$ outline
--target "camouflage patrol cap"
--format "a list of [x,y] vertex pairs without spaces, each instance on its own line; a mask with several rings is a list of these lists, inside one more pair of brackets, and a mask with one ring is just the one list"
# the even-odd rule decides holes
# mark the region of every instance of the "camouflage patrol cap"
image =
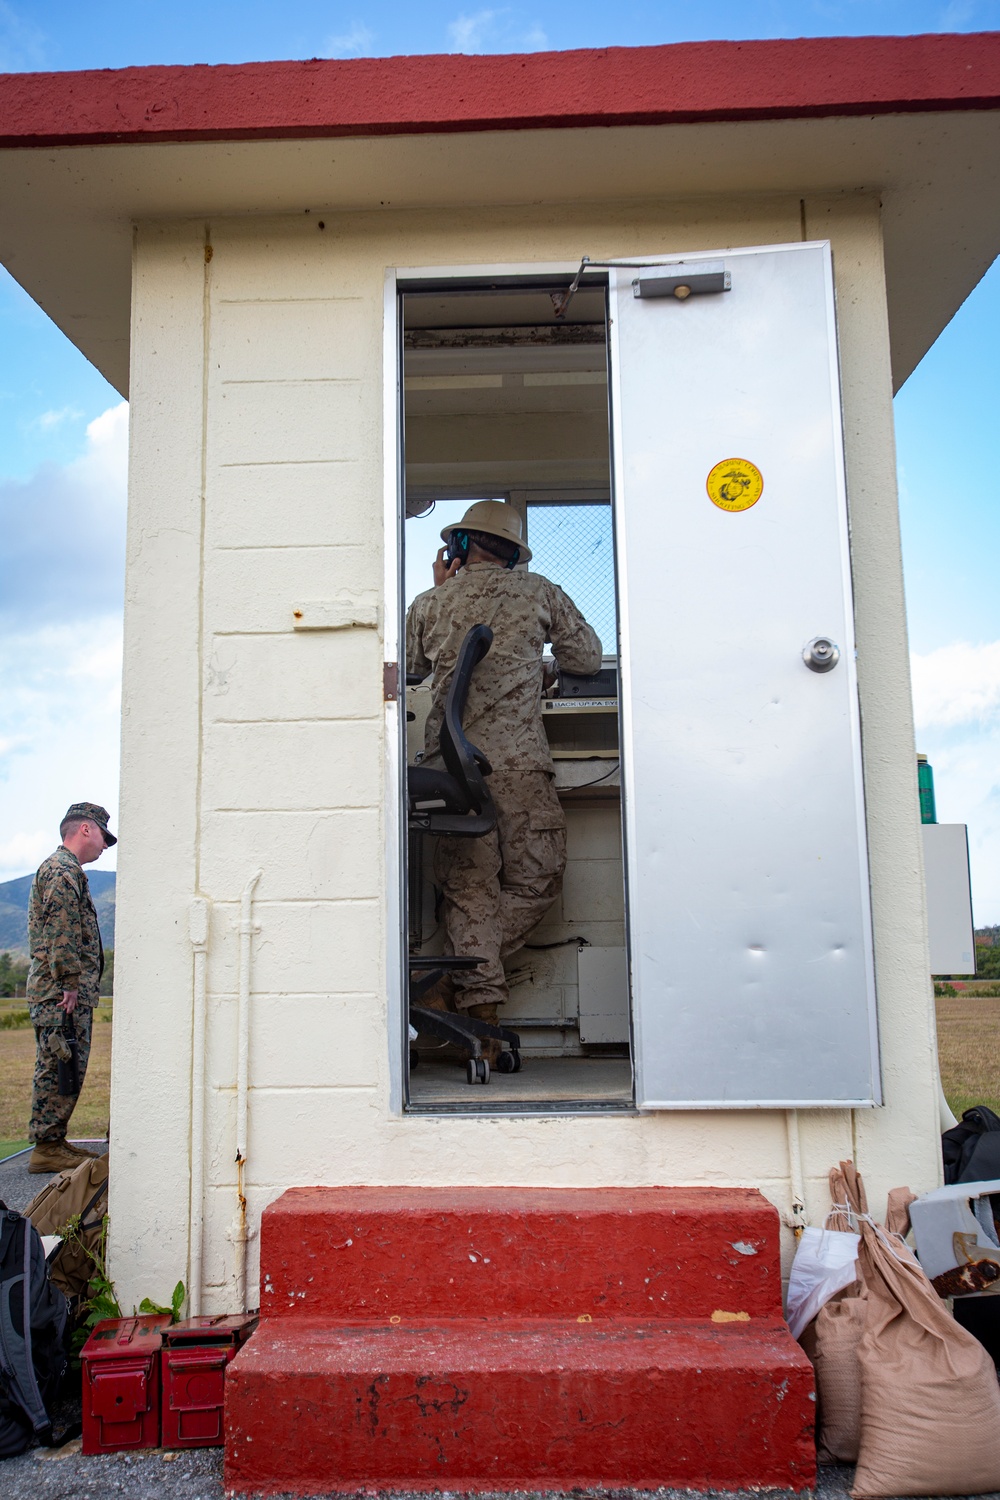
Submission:
[[87,821],[95,823],[101,828],[107,848],[117,843],[117,838],[108,831],[109,812],[100,805],[88,802],[80,802],[70,806],[61,822],[76,821]]

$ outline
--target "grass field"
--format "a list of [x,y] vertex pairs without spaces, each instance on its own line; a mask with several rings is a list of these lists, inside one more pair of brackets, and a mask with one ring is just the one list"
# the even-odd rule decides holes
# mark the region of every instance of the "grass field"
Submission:
[[[11,1030],[0,1030],[0,1158],[24,1146],[30,1110],[31,1087],[35,1056],[35,1038],[33,1029],[29,1026]],[[84,1089],[72,1117],[69,1133],[74,1138],[102,1138],[108,1125],[112,1025],[100,1020],[102,1007],[96,1014],[93,1030],[91,1054]]]
[[[956,1117],[972,1104],[984,1103],[1000,1115],[1000,996],[977,996],[968,992],[936,998],[941,1073],[945,1093]],[[34,1064],[34,1031],[29,1027],[0,1031],[0,1159],[25,1145],[24,1136],[29,1114],[32,1072]],[[70,1135],[78,1138],[103,1137],[108,1123],[112,1024],[101,1019],[108,1010],[102,1005],[95,1018],[91,1057],[84,1091],[71,1119]]]
[[1000,998],[994,996],[980,997],[967,993],[937,998],[939,1053],[943,1088],[950,1105],[957,1118],[972,1104],[985,1104],[1000,1115]]

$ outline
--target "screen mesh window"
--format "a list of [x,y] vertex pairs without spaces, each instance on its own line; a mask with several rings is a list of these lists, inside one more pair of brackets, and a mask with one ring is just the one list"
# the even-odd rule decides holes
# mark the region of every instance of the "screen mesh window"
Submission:
[[527,510],[528,542],[532,550],[531,570],[541,573],[560,586],[570,596],[600,637],[604,655],[617,654],[617,638],[612,514],[609,502],[530,503]]

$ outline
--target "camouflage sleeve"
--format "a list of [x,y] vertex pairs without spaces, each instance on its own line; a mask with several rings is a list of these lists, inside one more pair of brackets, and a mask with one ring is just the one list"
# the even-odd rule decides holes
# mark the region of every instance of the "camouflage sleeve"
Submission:
[[411,605],[406,617],[406,673],[420,676],[421,680],[428,676],[432,669],[432,663],[425,655],[422,642],[423,610],[420,596]]
[[82,930],[79,893],[67,875],[57,874],[49,883],[44,893],[42,908],[42,939],[50,971],[66,990],[77,988],[82,968]]
[[598,671],[601,665],[602,648],[600,639],[570,598],[558,585],[551,584],[550,608],[551,612],[550,640],[555,656],[562,670],[581,675],[587,675]]

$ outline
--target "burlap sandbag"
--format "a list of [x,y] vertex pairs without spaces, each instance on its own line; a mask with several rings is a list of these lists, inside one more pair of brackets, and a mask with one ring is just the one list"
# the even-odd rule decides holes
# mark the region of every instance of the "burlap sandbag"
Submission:
[[824,1305],[814,1323],[814,1352],[811,1356],[814,1366],[817,1390],[818,1415],[817,1426],[817,1454],[820,1464],[856,1463],[859,1452],[861,1392],[858,1351],[866,1320],[866,1299],[858,1282],[854,1287]]
[[[866,1294],[862,1281],[856,1281],[823,1306],[801,1342],[813,1364],[817,1389],[817,1454],[820,1464],[855,1463],[859,1456],[861,1405],[859,1346],[866,1324]],[[868,1213],[863,1182],[850,1163],[844,1163],[829,1174],[832,1211],[826,1222],[830,1230],[848,1230],[854,1221],[853,1215]],[[909,1229],[909,1205],[915,1197],[907,1188],[892,1189],[888,1197],[886,1229],[902,1236]]]
[[[800,1341],[814,1367],[817,1395],[817,1456],[820,1464],[853,1463],[858,1458],[860,1425],[860,1375],[858,1361],[858,1347],[865,1323],[864,1292],[861,1282],[857,1281],[840,1292],[823,1306]],[[832,1209],[825,1226],[832,1231],[847,1231],[851,1226],[849,1215],[844,1210],[852,1206],[842,1168],[834,1168],[829,1175]],[[855,1189],[863,1197],[863,1186],[858,1182]]]
[[[858,1464],[852,1496],[857,1500],[888,1496],[971,1495],[1000,1490],[1000,1388],[992,1361],[981,1344],[957,1324],[902,1239],[877,1227],[870,1219],[861,1219],[860,1265],[865,1286],[865,1329],[857,1349],[861,1375],[861,1425]],[[842,1164],[849,1177],[854,1172],[849,1164]]]

